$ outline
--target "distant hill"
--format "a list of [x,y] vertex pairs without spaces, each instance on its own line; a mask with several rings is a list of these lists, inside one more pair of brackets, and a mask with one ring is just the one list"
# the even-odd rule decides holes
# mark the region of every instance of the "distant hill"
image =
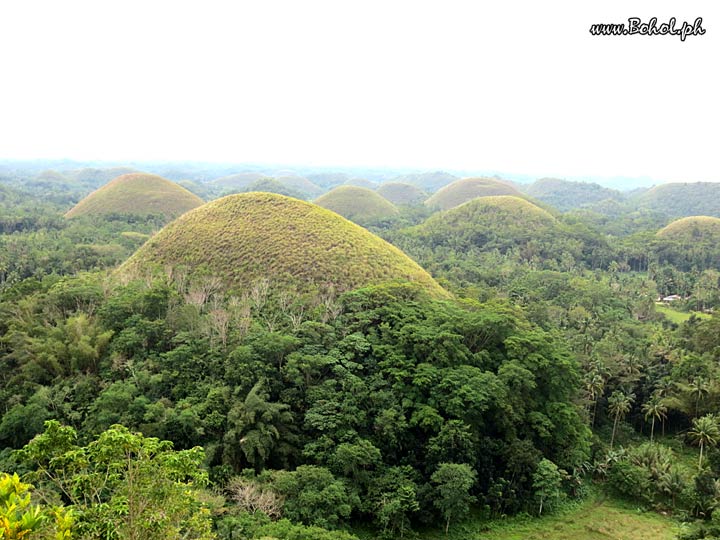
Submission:
[[376,192],[366,188],[351,186],[339,186],[315,200],[315,204],[339,214],[352,221],[361,225],[366,225],[373,222],[393,217],[399,214],[398,209],[390,202]]
[[[474,251],[489,251],[497,249],[501,252],[512,250],[521,250],[530,242],[543,238],[547,246],[533,248],[539,256],[541,249],[553,250],[562,227],[555,217],[545,210],[519,197],[502,195],[475,198],[450,210],[434,214],[422,224],[407,230],[408,237],[413,237],[422,245],[438,249],[447,248],[462,258]],[[548,256],[559,257],[560,252]]]
[[658,185],[647,191],[638,195],[635,200],[639,207],[659,211],[670,217],[707,216],[720,217],[720,183],[708,182],[697,182],[695,183],[670,183]]
[[134,169],[129,167],[118,167],[98,168],[88,167],[86,168],[78,169],[65,172],[64,176],[83,184],[94,187],[99,187],[122,175],[138,172]]
[[68,218],[72,218],[84,215],[131,214],[141,215],[156,214],[162,215],[169,220],[178,216],[191,209],[204,204],[201,198],[180,186],[159,176],[143,173],[132,173],[119,176],[101,188],[95,191],[83,199],[73,208],[64,215]]
[[543,178],[524,188],[523,192],[562,211],[584,207],[610,200],[622,201],[624,197],[621,192],[593,183],[570,181],[553,178]]
[[246,189],[253,183],[259,180],[269,178],[267,175],[256,172],[245,172],[222,177],[214,180],[210,183],[215,186],[219,186],[225,188],[236,189],[241,191]]
[[398,182],[390,182],[382,184],[377,190],[377,193],[392,203],[399,206],[406,205],[415,205],[422,204],[427,198],[427,194],[422,190],[416,186],[410,184]]
[[401,175],[391,179],[390,182],[406,183],[418,187],[428,193],[433,193],[443,187],[457,180],[458,177],[442,171],[436,171],[434,172],[418,173]]
[[[231,191],[239,192],[256,191],[265,191],[291,194],[296,197],[306,199],[311,199],[316,197],[324,191],[305,177],[294,175],[289,175],[272,177],[261,173],[253,172],[247,172],[232,175],[217,179],[212,182],[212,186],[224,188],[224,192]],[[266,186],[269,189],[263,189],[262,186]]]
[[369,189],[374,190],[378,188],[378,183],[366,179],[360,178],[351,178],[344,182],[344,185],[348,185],[352,186],[361,187]]
[[35,180],[39,182],[54,182],[67,183],[71,181],[68,177],[57,171],[52,169],[48,169],[43,171],[36,175]]
[[305,195],[305,198],[312,199],[322,194],[324,190],[303,176],[293,175],[285,175],[274,177],[274,179],[289,188]]
[[[658,231],[655,239],[650,245],[659,264],[669,264],[685,271],[695,271],[699,268],[720,268],[720,218],[705,216],[691,216],[676,220]],[[677,290],[678,284],[673,282],[667,290]]]
[[325,189],[327,189],[344,184],[352,178],[349,174],[341,172],[328,172],[324,173],[309,173],[305,176],[315,184]]
[[720,241],[720,218],[704,216],[691,216],[674,221],[657,232],[659,237],[682,241],[683,242],[690,243],[707,240]]
[[432,295],[442,297],[448,295],[428,274],[401,251],[368,231],[325,209],[313,204],[280,195],[264,193],[248,193],[223,197],[187,213],[165,227],[134,254],[116,273],[121,277],[140,276],[154,268],[186,267],[191,274],[206,272],[221,279],[226,288],[246,287],[259,278],[270,278],[272,287],[289,287],[294,290],[306,291],[316,286],[332,284],[340,292],[372,284],[395,280],[408,280],[418,283]]
[[522,196],[518,190],[508,183],[496,179],[477,177],[479,178],[468,178],[457,180],[441,189],[425,202],[428,207],[435,208],[442,210],[448,210],[471,200],[477,197],[481,197],[503,195]]
[[259,192],[274,193],[300,199],[306,199],[308,198],[307,194],[291,188],[274,178],[265,178],[255,181],[248,187],[241,192]]

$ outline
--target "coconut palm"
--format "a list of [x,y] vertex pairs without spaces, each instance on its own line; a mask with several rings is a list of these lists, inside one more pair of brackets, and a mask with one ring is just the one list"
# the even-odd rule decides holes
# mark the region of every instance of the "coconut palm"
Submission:
[[692,429],[688,432],[688,436],[693,443],[698,445],[700,449],[698,468],[702,468],[703,450],[706,445],[713,446],[717,444],[720,439],[720,428],[718,425],[717,418],[713,415],[709,414],[692,420],[693,425]]
[[692,396],[695,396],[695,416],[697,417],[699,414],[699,407],[701,399],[709,394],[709,386],[708,382],[703,378],[699,377],[693,380],[688,386],[690,392]]
[[593,404],[593,409],[591,427],[594,427],[595,420],[596,416],[597,404],[604,391],[605,381],[602,375],[598,371],[594,371],[590,373],[586,382],[586,389]]
[[618,423],[620,419],[626,415],[630,410],[635,397],[633,393],[627,394],[617,390],[608,398],[609,410],[614,417],[613,429],[611,439],[610,448],[613,449],[614,440]]
[[656,419],[663,419],[667,417],[667,408],[658,397],[654,395],[650,400],[643,405],[642,410],[645,416],[645,420],[651,419],[651,442],[653,442],[654,434],[654,427]]

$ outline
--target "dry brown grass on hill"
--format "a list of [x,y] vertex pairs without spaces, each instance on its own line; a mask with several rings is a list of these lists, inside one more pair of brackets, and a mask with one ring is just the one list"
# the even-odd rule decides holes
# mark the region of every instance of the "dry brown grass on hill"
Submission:
[[117,271],[120,277],[139,277],[156,268],[185,267],[194,272],[205,271],[220,278],[227,288],[246,287],[258,278],[269,277],[276,286],[284,285],[297,290],[308,290],[318,285],[332,284],[336,290],[343,291],[387,281],[404,280],[418,283],[433,296],[444,297],[448,295],[424,270],[401,251],[368,231],[332,212],[316,205],[281,195],[255,192],[228,196],[206,204],[182,216],[167,226],[151,239]]
[[193,208],[203,204],[202,199],[180,186],[157,175],[141,173],[133,173],[121,175],[83,199],[73,208],[65,214],[66,219],[86,215],[129,214],[143,215],[154,214],[164,215],[168,220],[178,216]]
[[437,208],[441,210],[448,210],[473,199],[479,197],[502,195],[522,196],[514,187],[509,184],[502,181],[489,178],[465,178],[454,182],[442,188],[424,203],[431,208]]

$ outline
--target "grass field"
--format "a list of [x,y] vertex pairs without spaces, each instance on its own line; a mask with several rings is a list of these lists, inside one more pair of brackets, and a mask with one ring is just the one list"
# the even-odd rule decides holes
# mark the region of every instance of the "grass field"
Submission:
[[[448,540],[674,540],[679,529],[678,523],[669,518],[652,512],[642,512],[632,507],[610,499],[592,497],[575,507],[543,518],[511,518],[502,522],[469,522],[451,528]],[[442,530],[420,534],[422,540],[441,540],[445,538]]]
[[657,312],[661,313],[673,323],[680,324],[688,320],[692,314],[699,318],[711,318],[710,314],[699,312],[684,312],[678,311],[660,303],[656,303],[655,308]]

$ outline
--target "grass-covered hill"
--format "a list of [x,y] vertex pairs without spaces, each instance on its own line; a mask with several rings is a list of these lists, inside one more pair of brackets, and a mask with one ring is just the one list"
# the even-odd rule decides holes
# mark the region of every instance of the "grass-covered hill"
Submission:
[[210,184],[226,193],[229,191],[236,192],[259,191],[277,192],[307,199],[315,198],[323,192],[321,188],[303,176],[292,175],[270,176],[256,172],[246,172],[223,177],[215,180]]
[[344,185],[354,186],[361,187],[373,190],[377,189],[378,185],[376,182],[362,178],[350,178],[344,182]]
[[478,178],[467,178],[458,180],[442,188],[430,198],[426,200],[425,204],[431,208],[437,208],[441,210],[449,210],[478,197],[496,196],[501,195],[521,196],[518,190],[509,184],[499,180],[488,178],[476,177]]
[[415,173],[402,175],[391,179],[392,182],[407,183],[418,187],[428,193],[433,193],[443,187],[457,180],[458,177],[443,171],[434,171],[436,172]]
[[657,235],[662,238],[677,240],[683,242],[691,242],[705,240],[720,240],[720,219],[714,217],[704,216],[691,216],[674,221],[665,227],[658,231]]
[[274,177],[274,179],[290,189],[303,194],[305,198],[314,198],[322,194],[324,190],[305,177],[296,175],[285,175]]
[[85,168],[72,170],[65,173],[65,176],[77,182],[94,187],[99,187],[122,175],[138,172],[134,169],[129,167],[111,167],[103,168],[87,167]]
[[522,189],[525,193],[538,200],[547,203],[561,211],[565,211],[596,204],[608,200],[622,201],[624,196],[619,191],[607,188],[595,183],[579,182],[553,178],[542,178]]
[[488,238],[494,235],[508,236],[508,232],[513,231],[510,235],[518,238],[531,236],[539,230],[557,227],[558,222],[549,212],[521,198],[514,196],[501,195],[476,198],[448,211],[435,214],[416,229],[437,238],[444,236],[448,238],[452,237],[456,241],[462,238],[475,242],[477,236]]
[[247,188],[256,181],[267,178],[269,177],[264,174],[256,172],[244,172],[215,179],[211,183],[211,185],[222,188],[243,190]]
[[406,280],[418,283],[434,296],[442,297],[448,295],[429,274],[397,248],[357,225],[330,211],[310,203],[276,194],[254,192],[223,197],[185,214],[164,228],[131,257],[118,271],[120,276],[131,277],[143,274],[155,268],[186,267],[192,272],[207,272],[222,279],[226,288],[245,287],[257,279],[267,277],[275,284],[283,284],[300,291],[331,284],[339,291],[349,290],[371,284],[397,280]]
[[393,204],[374,191],[364,188],[353,186],[339,186],[315,200],[315,204],[327,209],[331,210],[356,223],[364,225],[398,215],[399,211]]
[[159,176],[143,173],[132,173],[119,176],[104,186],[90,194],[64,215],[69,218],[87,215],[127,214],[143,215],[156,214],[165,216],[168,220],[178,216],[193,208],[203,204],[203,200],[183,187]]
[[[460,271],[459,264],[468,264],[473,267],[483,263],[482,255],[496,250],[500,253],[514,252],[522,261],[539,257],[558,260],[564,251],[577,248],[566,244],[572,243],[565,231],[565,227],[550,213],[526,200],[515,196],[488,196],[476,198],[451,210],[435,213],[422,224],[403,230],[396,242],[400,247],[437,271],[436,263],[446,270],[450,268]],[[428,250],[433,252],[433,256],[428,256]]]
[[427,194],[421,189],[416,186],[407,183],[395,182],[388,182],[380,186],[377,191],[380,195],[395,205],[415,205],[420,204],[427,198]]
[[669,183],[656,186],[638,196],[636,202],[640,207],[661,212],[670,217],[707,216],[720,217],[720,183],[710,182],[698,182],[694,183]]

